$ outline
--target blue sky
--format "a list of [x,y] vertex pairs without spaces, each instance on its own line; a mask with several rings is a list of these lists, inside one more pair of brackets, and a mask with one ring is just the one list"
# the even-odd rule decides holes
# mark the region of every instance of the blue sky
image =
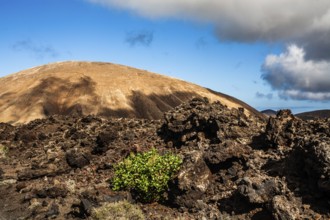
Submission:
[[192,1],[182,0],[131,0],[125,1],[107,0],[0,0],[0,77],[28,68],[53,62],[70,60],[101,61],[122,64],[186,80],[241,99],[259,110],[270,109],[291,108],[295,113],[317,109],[328,109],[330,97],[330,39],[330,1],[319,0],[312,8],[307,0],[293,0],[289,3],[283,0],[271,0],[267,1],[255,0],[248,1],[240,0],[196,0]]

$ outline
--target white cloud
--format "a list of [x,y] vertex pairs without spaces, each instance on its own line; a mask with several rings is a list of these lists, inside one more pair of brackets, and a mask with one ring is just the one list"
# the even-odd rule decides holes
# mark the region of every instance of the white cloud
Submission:
[[171,17],[187,19],[213,23],[216,27],[220,37],[230,40],[248,41],[263,40],[272,40],[285,39],[299,36],[306,33],[316,31],[328,31],[330,26],[330,0],[319,0],[311,2],[310,0],[247,0],[157,0],[87,0],[91,2],[102,4],[108,6],[129,10],[144,16],[153,18],[166,17]]
[[220,40],[250,43],[255,42],[271,42],[292,43],[285,52],[279,55],[268,55],[263,66],[263,77],[274,89],[279,91],[279,96],[283,98],[321,100],[330,100],[330,0],[317,0],[313,1],[307,0],[124,0],[84,0],[94,3],[125,10],[153,19],[164,17],[210,23],[214,26],[216,35]]
[[290,45],[285,52],[278,55],[269,55],[267,56],[262,68],[263,72],[262,78],[270,84],[274,90],[278,90],[280,97],[285,99],[289,98],[303,100],[330,100],[330,62],[326,61],[321,61],[305,60],[305,50],[295,45]]

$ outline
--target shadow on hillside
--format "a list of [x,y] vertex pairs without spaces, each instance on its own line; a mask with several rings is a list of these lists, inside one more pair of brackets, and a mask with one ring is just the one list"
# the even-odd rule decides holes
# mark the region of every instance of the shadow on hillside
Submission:
[[[80,80],[76,82],[72,82],[56,77],[51,77],[44,79],[36,86],[23,96],[18,97],[13,93],[2,94],[0,97],[0,102],[10,106],[14,106],[15,112],[12,112],[12,116],[16,121],[20,120],[22,116],[27,117],[26,115],[36,113],[31,111],[31,108],[36,107],[36,109],[41,108],[44,116],[59,115],[68,115],[72,114],[83,115],[87,115],[93,112],[98,112],[97,115],[105,117],[120,117],[154,119],[162,119],[164,112],[165,112],[179,105],[184,102],[188,101],[194,97],[200,97],[199,95],[193,92],[175,92],[169,95],[158,95],[156,94],[146,95],[138,91],[132,91],[132,95],[128,97],[130,101],[132,109],[113,109],[101,104],[101,98],[96,92],[96,83],[89,77],[80,77]],[[81,100],[83,100],[86,104],[81,103]]]
[[114,109],[103,107],[99,114],[100,116],[109,117],[122,117],[150,119],[150,120],[157,119],[162,119],[165,111],[166,112],[176,107],[184,102],[188,101],[194,97],[200,97],[197,93],[183,92],[176,92],[169,95],[159,95],[155,94],[147,95],[137,91],[133,91],[131,96],[128,97],[131,102],[132,110],[122,109]]

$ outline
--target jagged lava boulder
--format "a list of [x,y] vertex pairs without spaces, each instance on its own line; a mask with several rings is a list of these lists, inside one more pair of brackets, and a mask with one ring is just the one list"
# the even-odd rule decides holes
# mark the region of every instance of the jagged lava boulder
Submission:
[[[252,114],[246,115],[244,109],[231,109],[219,102],[211,103],[205,98],[195,98],[164,114],[164,120],[157,120],[114,118],[106,119],[94,116],[53,116],[18,126],[0,123],[0,204],[0,219],[90,219],[94,208],[124,200],[139,208],[147,219],[295,219],[330,219],[330,157],[329,153],[330,135],[330,120],[301,121],[286,110],[279,111],[276,116],[266,120]],[[169,189],[164,201],[152,204],[140,204],[128,191],[116,192],[111,189],[109,182],[113,175],[113,166],[131,153],[146,152],[154,147],[162,153],[168,151],[178,154],[184,160],[181,169],[169,184]]]

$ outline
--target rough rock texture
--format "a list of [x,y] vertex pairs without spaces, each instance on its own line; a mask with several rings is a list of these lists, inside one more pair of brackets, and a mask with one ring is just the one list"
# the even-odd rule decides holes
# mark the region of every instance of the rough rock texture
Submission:
[[[330,219],[330,119],[303,121],[293,116],[289,110],[279,111],[276,117],[271,117],[266,121],[252,115],[246,116],[243,109],[230,109],[218,102],[210,104],[207,99],[196,98],[166,113],[163,120],[112,119],[104,119],[93,116],[53,116],[16,127],[4,123],[0,123],[0,143],[2,151],[0,162],[0,205],[0,219],[89,219],[93,209],[103,204],[126,200],[139,206],[147,219],[282,219]],[[155,147],[161,152],[171,151],[183,157],[183,164],[175,179],[170,182],[166,200],[159,203],[147,204],[137,203],[129,192],[115,192],[110,189],[109,180],[113,175],[113,166],[132,152],[143,152]]]

